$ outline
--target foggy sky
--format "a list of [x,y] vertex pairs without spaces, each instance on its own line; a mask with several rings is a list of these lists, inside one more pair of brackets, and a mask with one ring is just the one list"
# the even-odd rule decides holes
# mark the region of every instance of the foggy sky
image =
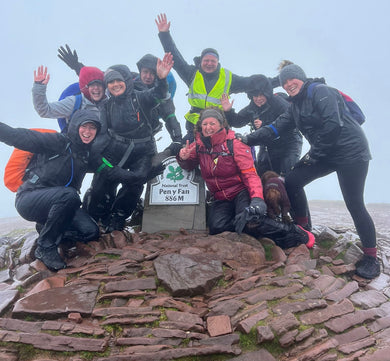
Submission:
[[[54,101],[68,84],[77,81],[76,75],[57,56],[57,47],[68,44],[77,50],[80,60],[86,65],[96,66],[103,70],[114,64],[124,63],[136,71],[136,62],[148,52],[162,58],[163,52],[154,20],[159,13],[165,12],[171,24],[171,34],[187,62],[192,63],[193,56],[198,56],[204,48],[211,47],[218,49],[221,64],[236,74],[246,76],[257,73],[275,77],[279,61],[288,58],[304,69],[308,77],[324,77],[329,85],[338,88],[352,97],[362,107],[367,119],[363,127],[369,141],[373,158],[366,184],[365,198],[367,203],[390,203],[390,193],[384,185],[388,183],[390,153],[388,145],[390,133],[387,86],[390,75],[388,64],[390,26],[389,17],[390,3],[384,0],[372,2],[331,0],[326,2],[311,0],[294,1],[282,0],[203,1],[172,0],[164,2],[152,0],[146,2],[126,0],[118,1],[45,1],[16,1],[1,2],[0,9],[0,62],[2,71],[1,102],[1,121],[16,127],[44,127],[57,129],[56,120],[39,118],[33,107],[31,93],[34,70],[41,64],[47,66],[51,76],[47,92],[49,101]],[[332,175],[316,181],[306,188],[308,199],[342,200],[336,176]],[[175,96],[176,114],[185,133],[184,115],[189,109],[186,97],[187,88],[174,71],[178,89]],[[0,182],[0,217],[9,217],[17,214],[14,208],[14,195]],[[0,175],[2,179],[4,167],[12,150],[9,146],[0,143]],[[232,96],[237,111],[249,103],[246,94]],[[171,141],[165,131],[158,134],[158,147],[161,151]],[[88,177],[83,188],[88,185]]]

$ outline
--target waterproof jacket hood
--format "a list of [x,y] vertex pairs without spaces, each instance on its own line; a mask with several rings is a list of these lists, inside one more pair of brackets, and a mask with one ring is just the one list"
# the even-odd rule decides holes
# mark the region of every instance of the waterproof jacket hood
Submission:
[[[89,110],[84,109],[80,109],[74,113],[69,124],[67,135],[72,143],[73,144],[78,147],[89,148],[91,144],[84,144],[81,139],[79,133],[79,128],[82,123],[89,122],[94,123],[97,128],[96,137],[99,133],[101,128],[101,122],[97,113]],[[94,141],[97,138],[95,137]]]
[[273,88],[268,78],[263,75],[253,75],[249,77],[249,83],[247,92],[248,98],[252,100],[254,96],[263,95],[269,100],[272,98],[273,94]]
[[89,67],[85,66],[80,70],[79,81],[79,85],[81,93],[90,101],[92,101],[89,91],[88,86],[89,83],[96,81],[101,83],[104,88],[104,72],[99,69],[95,67]]
[[109,67],[106,71],[105,76],[105,81],[106,83],[107,74],[112,70],[117,72],[122,76],[124,81],[126,85],[126,92],[117,98],[125,96],[125,94],[127,94],[131,93],[134,87],[133,75],[134,75],[126,65],[122,64],[117,64],[119,65],[114,65]]
[[157,63],[158,58],[155,56],[151,54],[147,54],[143,56],[136,64],[140,73],[143,68],[145,68],[150,69],[154,71],[154,73],[156,73]]

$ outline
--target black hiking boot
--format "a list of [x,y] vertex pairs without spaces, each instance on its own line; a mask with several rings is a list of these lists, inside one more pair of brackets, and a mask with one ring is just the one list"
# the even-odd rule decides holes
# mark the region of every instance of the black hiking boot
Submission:
[[58,271],[58,270],[66,268],[66,264],[62,259],[59,254],[56,246],[47,248],[40,247],[38,246],[35,251],[35,257],[44,263],[47,268],[53,271]]
[[372,256],[367,255],[365,254],[362,259],[359,260],[355,265],[356,268],[355,273],[362,278],[371,279],[378,277],[380,274],[380,265],[378,259]]
[[126,223],[126,219],[124,217],[117,214],[112,214],[108,225],[107,225],[105,229],[105,233],[110,233],[116,230],[121,231],[123,231],[125,227]]
[[140,199],[137,203],[136,209],[134,210],[128,223],[128,225],[133,227],[136,226],[140,226],[142,223],[143,214],[144,208],[143,203],[143,199]]

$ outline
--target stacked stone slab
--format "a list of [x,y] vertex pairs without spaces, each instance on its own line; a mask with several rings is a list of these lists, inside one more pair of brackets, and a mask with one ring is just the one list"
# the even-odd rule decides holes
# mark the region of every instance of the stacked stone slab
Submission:
[[[30,346],[31,360],[80,360],[82,353],[88,352],[92,359],[101,361],[134,360],[173,360],[184,357],[222,357],[233,360],[298,361],[353,360],[366,361],[388,360],[390,348],[390,304],[384,284],[385,274],[371,282],[353,276],[353,266],[328,256],[332,251],[321,248],[321,240],[311,253],[304,245],[283,251],[267,239],[257,240],[251,237],[228,232],[211,237],[204,232],[165,231],[160,233],[128,233],[114,232],[88,244],[77,244],[77,250],[63,250],[69,267],[57,273],[51,273],[38,261],[21,264],[9,271],[9,279],[0,283],[0,297],[2,304],[0,323],[0,360],[17,360],[22,344]],[[64,357],[63,352],[71,352],[72,356]]]

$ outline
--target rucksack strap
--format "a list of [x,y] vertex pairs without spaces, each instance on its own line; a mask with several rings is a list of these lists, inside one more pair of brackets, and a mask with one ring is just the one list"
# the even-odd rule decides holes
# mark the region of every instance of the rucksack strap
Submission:
[[230,152],[212,152],[208,150],[204,151],[200,151],[199,149],[199,145],[197,143],[196,146],[196,151],[197,153],[213,155],[230,156],[234,156],[233,145],[233,139],[228,139],[226,140],[228,151]]

